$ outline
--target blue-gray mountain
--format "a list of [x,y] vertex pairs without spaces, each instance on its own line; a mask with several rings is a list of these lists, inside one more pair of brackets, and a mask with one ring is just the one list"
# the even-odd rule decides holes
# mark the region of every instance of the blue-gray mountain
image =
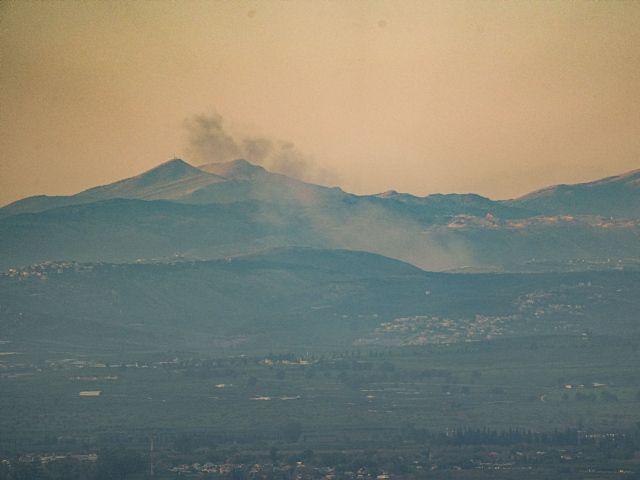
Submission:
[[0,269],[52,260],[127,262],[139,260],[210,259],[261,251],[266,248],[293,245],[370,251],[406,261],[425,269],[532,270],[553,270],[632,267],[640,254],[640,171],[585,184],[553,187],[510,201],[494,201],[476,194],[417,196],[392,192],[360,196],[278,175],[243,160],[194,167],[177,158],[133,178],[62,197],[39,196],[26,198],[0,209]]
[[550,187],[531,193],[520,198],[506,203],[518,207],[549,215],[567,214],[574,215],[591,215],[636,218],[640,217],[640,169],[620,175],[606,178],[592,182],[572,185],[559,185]]

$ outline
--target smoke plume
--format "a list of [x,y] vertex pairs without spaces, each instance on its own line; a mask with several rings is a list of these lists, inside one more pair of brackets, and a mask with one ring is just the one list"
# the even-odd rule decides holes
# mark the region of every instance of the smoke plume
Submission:
[[[409,216],[400,214],[391,206],[372,199],[354,196],[338,191],[325,191],[293,184],[284,189],[281,184],[267,184],[253,185],[252,198],[260,200],[258,217],[262,224],[274,226],[284,236],[279,240],[273,235],[274,247],[281,244],[314,246],[324,248],[343,248],[377,253],[409,262],[426,269],[441,270],[476,264],[472,253],[465,242],[440,229],[424,224]],[[201,163],[225,162],[243,158],[266,169],[315,184],[335,184],[336,178],[317,165],[311,157],[303,153],[291,142],[258,136],[236,135],[226,128],[221,114],[191,116],[185,123],[188,134],[191,158]]]
[[225,162],[243,158],[252,163],[260,165],[273,172],[279,173],[308,182],[327,185],[333,185],[337,184],[337,178],[334,174],[319,166],[312,157],[301,152],[293,143],[277,139],[271,139],[259,136],[249,136],[234,134],[225,128],[223,117],[217,113],[195,115],[186,120],[185,125],[188,135],[188,152],[191,158],[200,163],[210,163]]

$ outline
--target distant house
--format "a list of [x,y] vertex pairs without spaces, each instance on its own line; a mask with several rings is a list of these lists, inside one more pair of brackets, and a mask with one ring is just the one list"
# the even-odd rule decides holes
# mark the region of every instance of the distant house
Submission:
[[84,397],[96,397],[100,396],[102,392],[99,390],[91,390],[89,391],[81,391],[79,392],[79,396]]

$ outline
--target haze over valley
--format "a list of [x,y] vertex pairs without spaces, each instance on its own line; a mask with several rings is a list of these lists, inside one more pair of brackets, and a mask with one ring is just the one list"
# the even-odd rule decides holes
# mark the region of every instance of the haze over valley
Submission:
[[[486,428],[486,409],[496,401],[510,404],[508,420],[491,420],[500,430],[548,432],[561,426],[573,440],[534,440],[524,450],[586,441],[588,435],[607,435],[626,440],[638,411],[638,353],[640,297],[640,173],[635,171],[585,184],[553,186],[510,201],[496,201],[475,194],[418,196],[390,191],[374,195],[358,195],[273,173],[244,159],[194,166],[175,158],[137,176],[68,196],[32,196],[0,208],[0,326],[0,381],[6,387],[2,411],[9,412],[22,402],[25,415],[0,417],[0,427],[12,442],[2,447],[6,453],[47,449],[76,451],[73,463],[80,477],[116,468],[127,454],[138,461],[126,467],[133,477],[147,470],[139,453],[147,435],[157,436],[162,472],[204,473],[199,463],[178,466],[174,451],[185,451],[190,459],[221,459],[235,467],[209,462],[217,473],[229,468],[246,476],[248,467],[230,453],[201,453],[206,444],[244,441],[264,471],[278,472],[296,457],[290,448],[329,448],[320,438],[328,434],[342,449],[372,444],[391,459],[394,444],[381,440],[384,431],[397,432],[416,464],[439,468],[416,453],[426,440],[437,452],[451,442],[430,431],[468,428]],[[438,420],[408,404],[402,407],[387,392],[410,390],[432,408],[445,408]],[[48,391],[59,403],[76,395],[100,398],[69,403],[62,410],[19,392]],[[329,467],[349,472],[347,464],[319,457],[308,465],[313,478]],[[264,442],[290,451],[290,460],[266,461],[259,452]],[[8,473],[45,464],[41,453],[34,461],[7,463]],[[152,372],[161,367],[187,395],[180,396]],[[72,422],[53,422],[61,414],[81,416],[82,430]],[[299,411],[270,404],[280,399],[306,405]],[[27,420],[29,411],[46,411],[44,423]],[[103,464],[80,459],[98,448]],[[566,395],[574,384],[599,390]],[[625,404],[626,415],[613,413],[611,403]],[[337,416],[329,420],[327,407],[337,402]],[[309,408],[324,421],[318,423],[306,413]],[[611,463],[629,465],[624,458],[613,456]],[[211,415],[206,404],[213,401],[218,413]],[[187,411],[200,420],[180,420]],[[112,448],[123,443],[130,445],[128,452]],[[357,460],[376,469],[374,459]],[[534,380],[521,384],[522,371]],[[345,440],[348,430],[361,440]],[[400,426],[414,418],[410,431]],[[574,433],[575,424],[590,434]],[[257,400],[266,409],[251,410]],[[231,395],[214,395],[219,387]],[[562,366],[582,361],[577,369]],[[362,413],[351,418],[353,405]],[[87,401],[99,402],[86,411]]]
[[488,480],[622,480],[640,475],[640,2],[363,1],[353,2],[202,1],[22,2],[7,0],[0,9],[0,480]]

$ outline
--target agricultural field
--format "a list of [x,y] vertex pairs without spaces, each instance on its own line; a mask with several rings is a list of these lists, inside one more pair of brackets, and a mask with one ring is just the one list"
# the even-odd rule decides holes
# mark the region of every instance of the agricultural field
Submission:
[[506,429],[518,428],[539,431],[574,428],[597,432],[618,431],[640,422],[640,353],[637,340],[582,336],[538,337],[386,349],[354,349],[349,351],[306,354],[286,353],[257,356],[240,355],[220,357],[186,353],[144,354],[119,358],[118,354],[94,356],[89,353],[73,358],[34,359],[28,355],[7,355],[2,358],[0,410],[3,441],[30,444],[66,442],[95,442],[100,436],[127,431],[141,433],[207,431],[215,436],[254,435],[258,438],[278,438],[282,426],[292,422],[300,423],[302,440],[311,443],[345,438],[352,434],[374,443],[390,432],[410,426],[442,433],[459,427]]

